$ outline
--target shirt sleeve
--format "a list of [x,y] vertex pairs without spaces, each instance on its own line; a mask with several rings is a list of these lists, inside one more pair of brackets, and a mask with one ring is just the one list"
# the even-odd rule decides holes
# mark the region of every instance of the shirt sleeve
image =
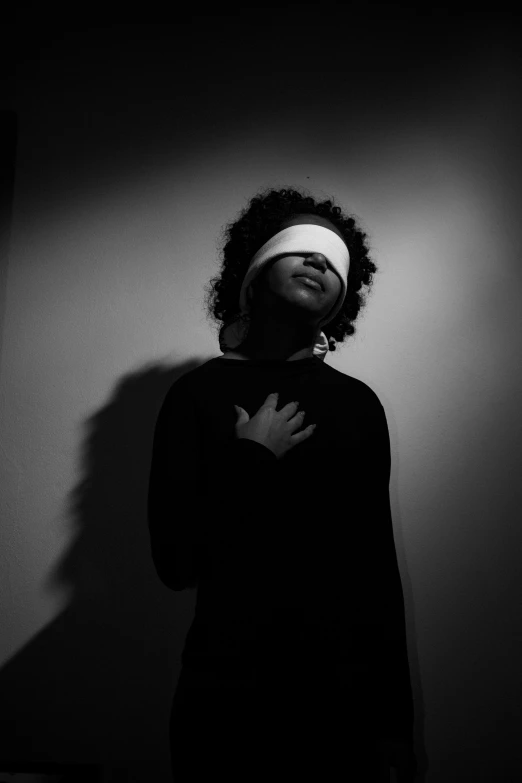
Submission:
[[[243,487],[246,492],[262,477],[269,481],[278,460],[271,450],[258,442],[244,438],[238,440],[232,423],[229,438],[212,444],[208,442],[208,428],[200,404],[187,386],[178,379],[169,390],[161,407],[155,425],[148,491],[147,511],[151,553],[156,572],[163,583],[172,590],[179,591],[196,586],[206,562],[207,523],[216,517],[219,505],[217,493],[226,494],[228,488]],[[240,516],[229,512],[227,521],[228,530],[221,530],[221,534],[233,537],[235,520]],[[204,458],[207,453],[214,453],[214,465],[209,465]]]
[[373,668],[372,674],[376,690],[380,736],[384,738],[413,741],[414,710],[409,667],[403,591],[395,546],[389,492],[391,464],[390,438],[385,412],[381,402],[376,398],[367,433],[367,443],[369,450],[367,457],[368,472],[367,505],[369,528],[375,542],[373,575],[372,615],[374,622],[370,632],[372,651],[370,658]]

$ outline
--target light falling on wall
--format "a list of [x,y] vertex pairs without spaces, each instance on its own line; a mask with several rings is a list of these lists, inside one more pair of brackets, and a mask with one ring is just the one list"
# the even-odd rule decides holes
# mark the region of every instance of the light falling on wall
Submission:
[[[261,187],[298,185],[325,199],[332,194],[343,208],[357,215],[368,234],[379,270],[355,337],[326,358],[330,365],[371,385],[386,408],[392,444],[391,496],[398,556],[403,579],[416,692],[435,782],[473,768],[472,747],[489,737],[510,770],[514,769],[515,719],[496,734],[499,712],[513,715],[520,694],[516,634],[498,640],[520,623],[517,612],[519,532],[520,394],[520,157],[519,62],[504,28],[479,29],[463,40],[454,27],[418,19],[391,41],[380,26],[345,52],[343,25],[321,37],[324,21],[314,19],[315,55],[295,57],[287,44],[243,63],[253,42],[233,37],[234,22],[214,41],[212,21],[200,23],[198,56],[186,45],[176,48],[160,26],[128,26],[55,39],[23,60],[19,78],[19,142],[0,369],[3,497],[2,660],[12,666],[75,606],[83,580],[101,600],[109,599],[111,564],[103,558],[104,535],[89,515],[74,519],[68,504],[71,492],[87,479],[81,453],[89,432],[93,439],[127,379],[139,384],[143,368],[204,360],[220,353],[216,335],[203,310],[204,285],[217,273],[220,231]],[[159,646],[165,627],[150,629],[150,606],[161,606],[160,619],[168,626],[172,604],[144,565],[138,625],[130,610],[125,632],[139,637],[144,627]],[[48,588],[49,575],[79,540],[92,542],[70,581]],[[139,510],[124,507],[130,527],[142,524]],[[259,36],[277,24],[265,16],[259,23]],[[128,751],[124,723],[119,740],[122,754]],[[494,763],[484,750],[477,770]],[[115,487],[106,486],[106,497],[117,504]],[[222,45],[225,34],[235,41],[235,50]],[[141,426],[125,412],[125,427]],[[150,704],[165,684],[158,679]],[[455,760],[450,774],[444,762],[448,756]],[[179,637],[159,657],[181,643]]]

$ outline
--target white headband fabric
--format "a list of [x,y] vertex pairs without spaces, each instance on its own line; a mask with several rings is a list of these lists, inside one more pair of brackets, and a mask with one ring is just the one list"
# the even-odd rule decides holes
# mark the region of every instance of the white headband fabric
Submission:
[[[342,289],[333,308],[322,320],[319,325],[324,326],[334,318],[342,306],[346,294],[347,282],[350,260],[348,248],[342,239],[334,232],[327,228],[314,224],[300,224],[283,229],[274,235],[256,252],[251,261],[242,284],[240,295],[240,314],[246,314],[250,311],[251,293],[251,285],[266,263],[281,255],[319,252],[324,255],[341,280]],[[223,331],[220,345],[221,351],[232,350],[243,341],[247,325],[238,318]],[[323,360],[328,352],[328,342],[325,333],[321,332],[314,346],[313,354]]]

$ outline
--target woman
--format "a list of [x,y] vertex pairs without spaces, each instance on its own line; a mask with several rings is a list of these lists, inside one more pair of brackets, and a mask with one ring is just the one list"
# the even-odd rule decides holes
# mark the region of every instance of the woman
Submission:
[[402,586],[396,558],[389,500],[390,444],[384,408],[368,385],[323,363],[326,353],[355,332],[354,321],[365,302],[360,288],[371,285],[376,266],[370,258],[364,232],[330,200],[319,202],[293,188],[259,193],[226,230],[222,270],[208,291],[208,311],[222,324],[219,337],[223,353],[176,380],[166,396],[156,424],[149,493],[149,525],[152,557],[161,580],[175,591],[198,585],[196,614],[184,646],[181,673],[171,712],[171,750],[174,781],[198,780],[210,773],[225,773],[229,780],[265,780],[268,774],[315,775],[318,780],[373,781],[387,778],[390,764],[396,767],[399,781],[414,780],[413,707],[406,643]]

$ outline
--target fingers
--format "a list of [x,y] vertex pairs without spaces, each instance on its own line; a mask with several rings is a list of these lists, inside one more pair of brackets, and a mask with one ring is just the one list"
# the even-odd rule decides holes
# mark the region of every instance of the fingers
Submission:
[[316,426],[315,424],[310,425],[300,432],[291,435],[291,440],[293,444],[298,443],[310,437],[314,433]]
[[297,426],[301,426],[303,421],[306,414],[305,410],[296,411],[300,402],[294,401],[289,403],[281,409],[280,413],[283,413],[286,417],[288,421]]
[[[299,401],[293,401],[288,403],[278,412],[287,414],[288,418],[299,427],[301,426],[304,419],[305,413],[304,409],[295,413],[295,412],[299,406]],[[312,434],[317,424],[311,424],[299,434],[307,437]],[[275,402],[277,405],[278,397],[278,392],[274,393],[270,393],[267,397],[265,403]]]
[[[303,425],[304,419],[306,415],[304,411],[299,411],[296,415],[292,417],[288,420],[288,424],[292,430],[300,429]],[[316,424],[311,424],[302,429],[299,435],[307,435],[312,433],[316,426]]]
[[[269,393],[265,401],[265,405],[267,403],[274,402],[274,399],[277,403],[279,394],[280,393],[277,392],[273,393]],[[283,410],[291,406],[295,406],[296,409],[299,405],[299,401],[293,401],[284,406]]]

